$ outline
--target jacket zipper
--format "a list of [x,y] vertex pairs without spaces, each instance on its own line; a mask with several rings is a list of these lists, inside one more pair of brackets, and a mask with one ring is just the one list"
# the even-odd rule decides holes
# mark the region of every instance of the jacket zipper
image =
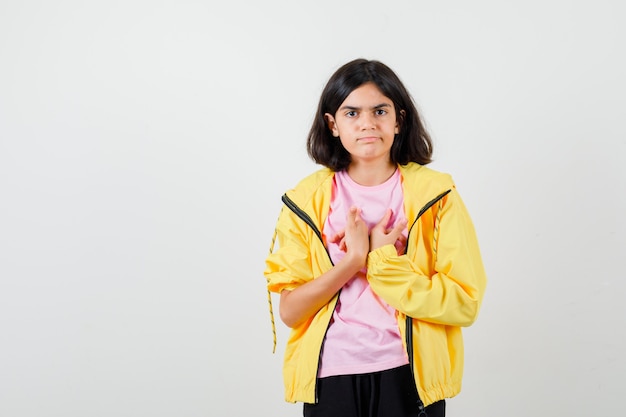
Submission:
[[423,214],[435,204],[444,197],[452,191],[450,189],[440,194],[436,197],[424,205],[420,210],[416,218],[409,229],[407,237],[407,244],[405,250],[405,255],[408,251],[409,237],[413,227]]
[[328,250],[324,244],[321,232],[316,225],[309,215],[303,210],[298,207],[285,193],[282,197],[283,203],[302,220],[308,225],[310,226],[324,247],[331,263],[334,266]]
[[[413,345],[412,343],[413,335],[413,329],[412,324],[413,318],[405,315],[405,341],[407,348],[407,353],[409,360],[410,369],[415,381]],[[407,235],[407,244],[405,250],[405,254],[408,253],[408,245],[410,241],[409,236],[413,228],[413,227],[422,215],[435,204],[449,193],[452,191],[449,189],[428,202],[419,212],[416,218],[412,224]],[[419,412],[418,416],[427,416],[423,402],[418,391],[418,406]],[[416,384],[416,391],[417,389],[417,382]]]
[[[323,241],[322,235],[320,231],[314,222],[311,218],[305,211],[300,208],[285,194],[281,197],[283,202],[287,207],[310,227],[319,239],[325,249],[329,259],[330,263],[334,266],[333,262],[327,247],[326,246]],[[317,390],[317,375],[319,372],[320,361],[318,356],[318,360],[315,384],[315,403],[318,403]],[[327,325],[324,336],[322,340],[322,345],[326,334],[328,330],[328,325]],[[336,303],[333,310],[336,308]],[[342,292],[340,289],[338,293]],[[321,346],[320,348],[320,354],[321,352]]]

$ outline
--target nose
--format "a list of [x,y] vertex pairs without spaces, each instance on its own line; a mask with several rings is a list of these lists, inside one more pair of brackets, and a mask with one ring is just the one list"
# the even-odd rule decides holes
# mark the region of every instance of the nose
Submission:
[[374,129],[376,125],[375,119],[373,114],[365,112],[361,115],[360,121],[361,129],[362,130],[367,130]]

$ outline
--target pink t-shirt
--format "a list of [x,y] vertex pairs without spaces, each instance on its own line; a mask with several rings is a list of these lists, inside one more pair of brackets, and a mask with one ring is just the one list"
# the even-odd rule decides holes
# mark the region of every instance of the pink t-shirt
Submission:
[[[339,299],[328,329],[323,346],[318,377],[366,373],[391,369],[408,363],[408,358],[403,346],[396,318],[396,310],[372,292],[366,277],[366,267],[342,287]],[[376,186],[362,186],[353,181],[345,171],[337,172],[334,178],[332,199],[329,214],[323,228],[323,232],[331,258],[336,265],[345,255],[338,245],[329,242],[330,237],[345,229],[346,216],[351,206],[355,206],[361,208],[361,215],[370,229],[379,222],[388,208],[393,209],[389,227],[405,217],[403,207],[403,196],[400,174],[398,170],[384,183]]]

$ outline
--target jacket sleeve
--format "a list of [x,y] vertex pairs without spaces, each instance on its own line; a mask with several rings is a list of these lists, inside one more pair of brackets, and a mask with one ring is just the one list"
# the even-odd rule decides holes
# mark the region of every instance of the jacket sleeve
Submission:
[[[409,316],[424,321],[447,325],[470,326],[477,317],[486,285],[486,277],[473,224],[465,207],[457,191],[454,187],[445,199],[440,213],[439,232],[436,244],[431,250],[425,250],[424,245],[413,249],[409,254],[399,256],[392,245],[387,245],[371,252],[368,258],[368,279],[373,291],[390,305]],[[420,230],[432,239],[432,231]],[[412,238],[410,244],[416,244],[420,239]],[[429,258],[420,260],[411,256]],[[432,260],[436,251],[436,261]]]
[[295,216],[292,211],[283,207],[276,226],[275,237],[279,247],[266,258],[266,267],[264,274],[267,280],[267,287],[269,291],[279,293],[285,290],[291,290],[314,278],[311,266],[311,255],[307,242],[308,236],[304,223]]

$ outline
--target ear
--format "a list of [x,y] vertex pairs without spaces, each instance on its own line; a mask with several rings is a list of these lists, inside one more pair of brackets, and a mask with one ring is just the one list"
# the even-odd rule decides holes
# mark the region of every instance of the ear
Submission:
[[398,118],[396,124],[394,133],[397,134],[399,134],[400,130],[406,115],[406,113],[404,110],[400,110]]
[[324,118],[326,122],[329,129],[334,137],[338,137],[340,135],[339,134],[334,117],[330,114],[325,112],[324,117]]

